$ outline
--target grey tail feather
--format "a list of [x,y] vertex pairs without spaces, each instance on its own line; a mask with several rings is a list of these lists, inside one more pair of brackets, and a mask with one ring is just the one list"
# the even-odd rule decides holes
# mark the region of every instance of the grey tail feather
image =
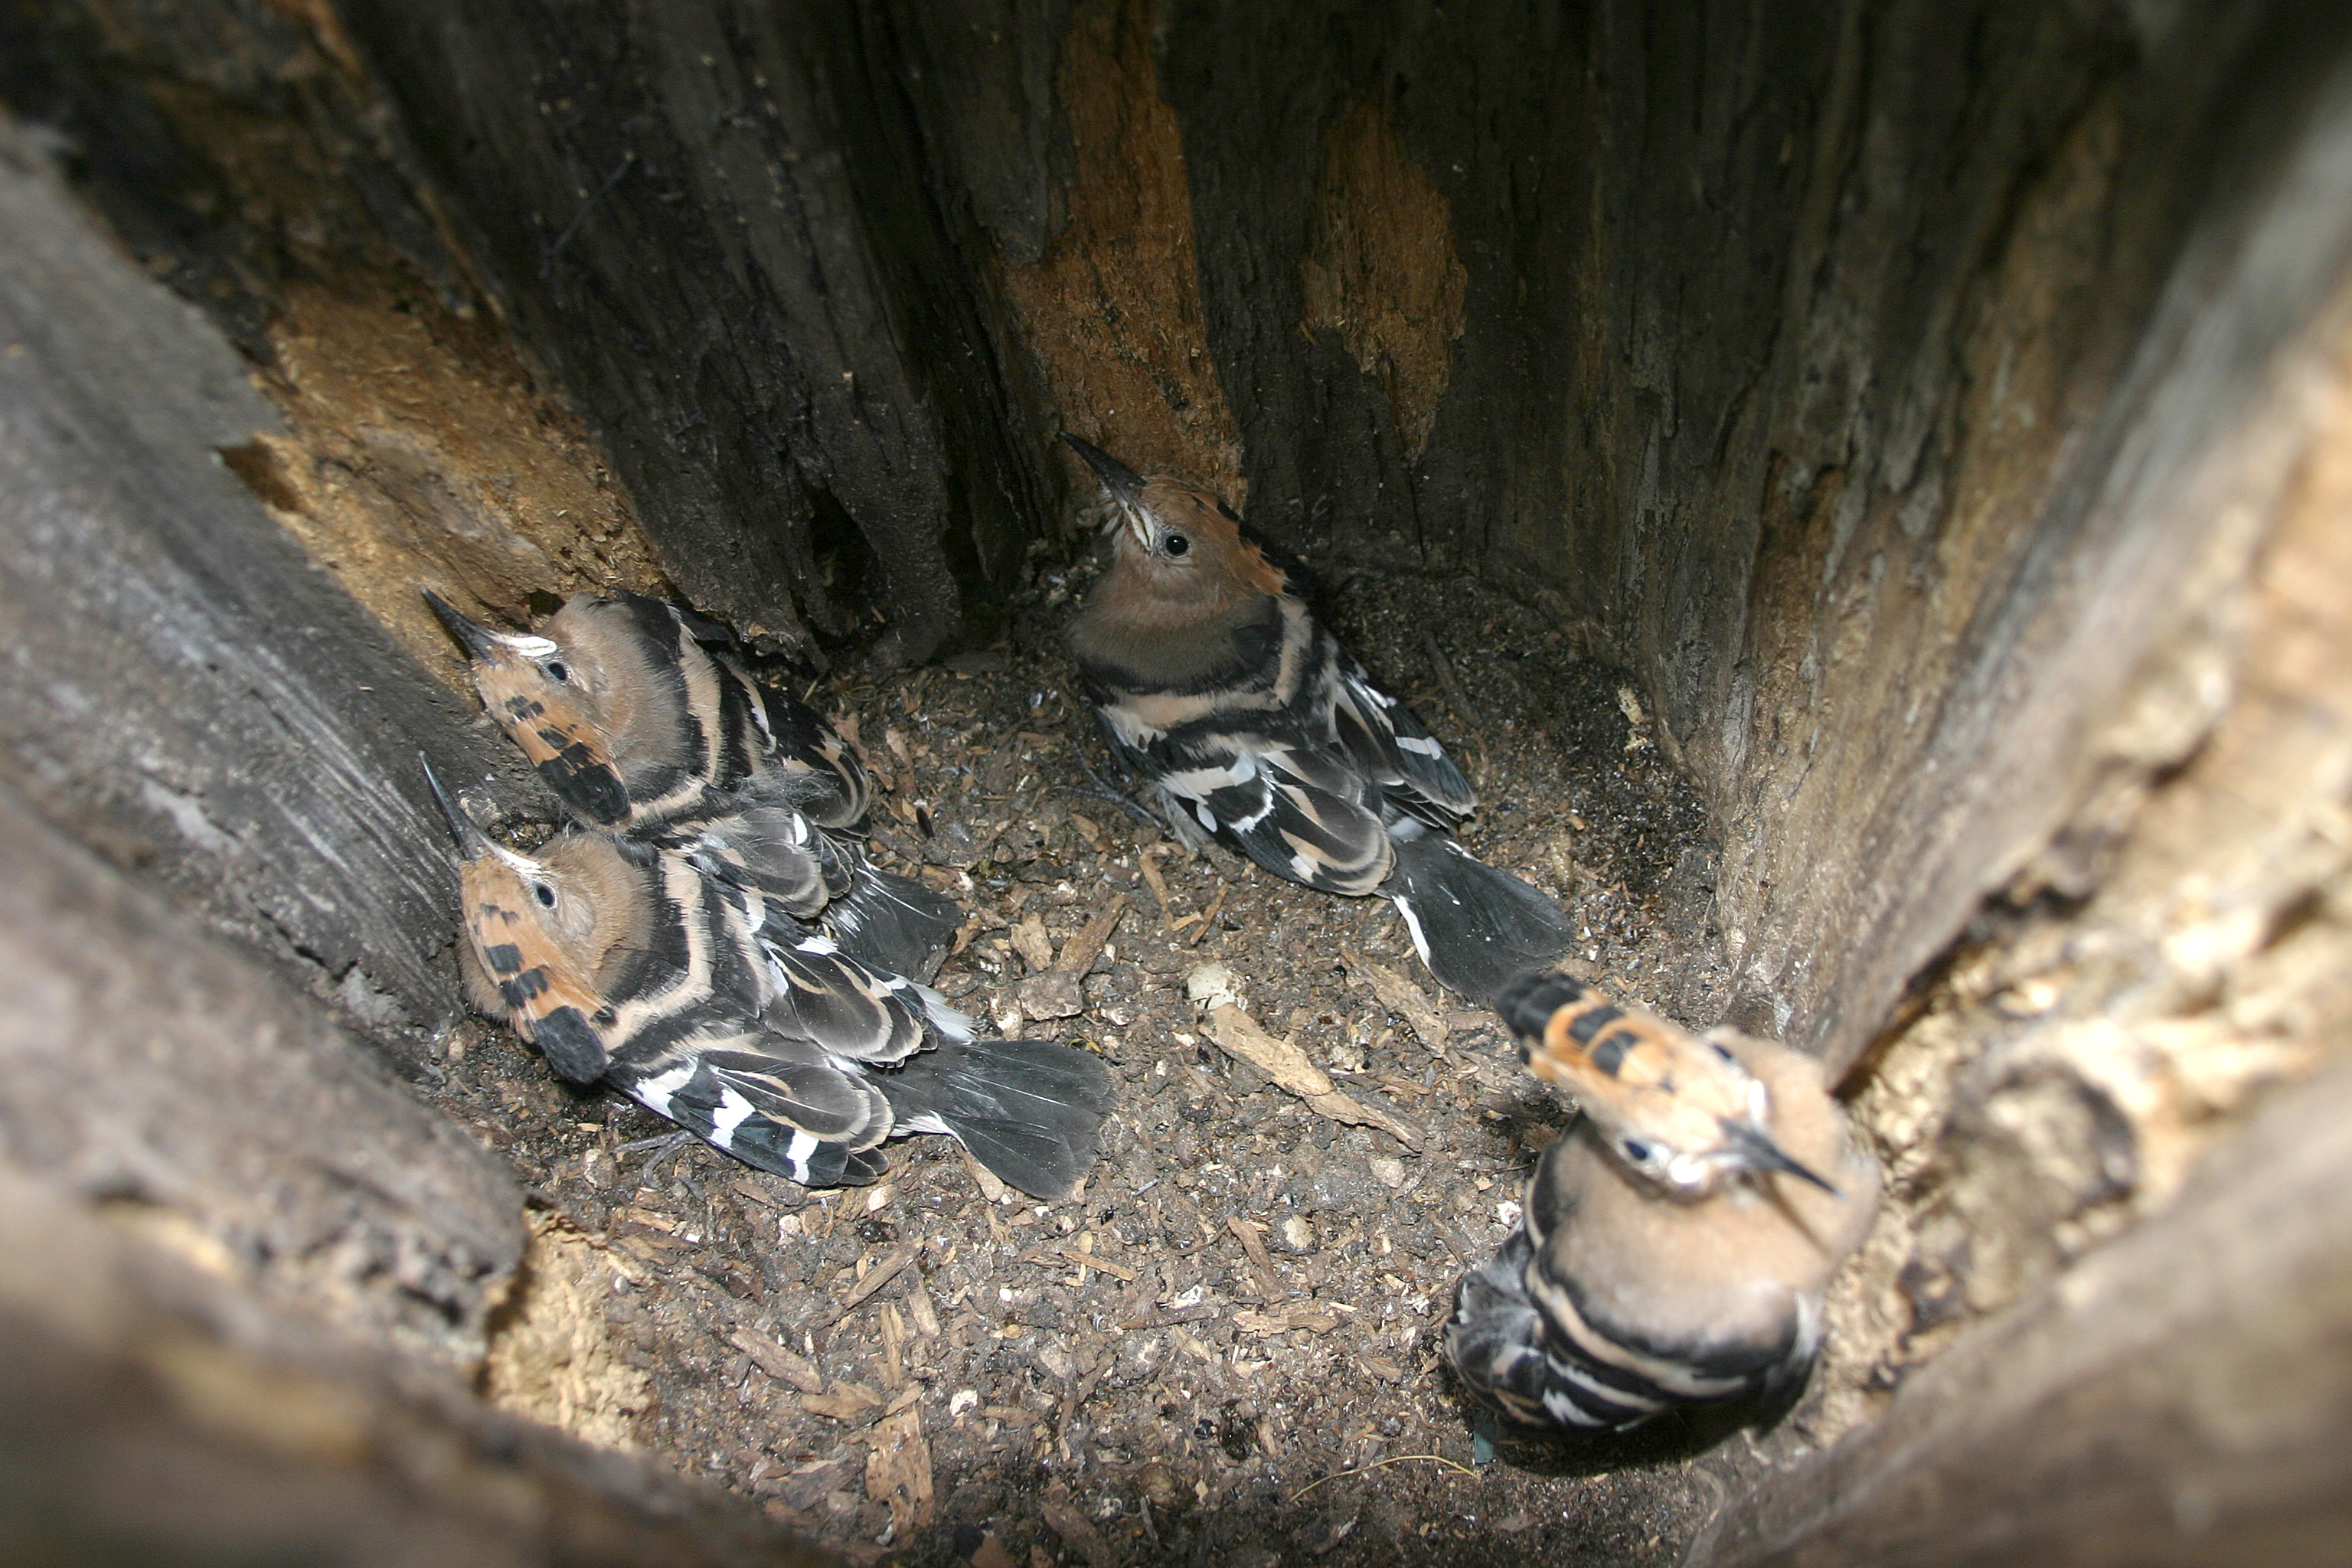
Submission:
[[1391,826],[1395,868],[1379,891],[1391,900],[1407,919],[1417,951],[1440,983],[1481,1006],[1491,1006],[1511,980],[1561,957],[1571,945],[1575,929],[1568,915],[1526,881],[1474,858],[1446,833],[1409,821]]
[[849,891],[827,906],[824,918],[839,948],[872,967],[924,982],[936,973],[965,914],[952,900],[916,879],[860,864]]
[[980,1163],[1012,1186],[1038,1198],[1057,1199],[1071,1190],[1095,1162],[1100,1126],[1114,1102],[1110,1073],[1102,1060],[1080,1049],[1044,1041],[988,1039],[948,1044],[911,1058],[900,1067],[874,1073],[904,1131],[942,1131],[959,1139]]

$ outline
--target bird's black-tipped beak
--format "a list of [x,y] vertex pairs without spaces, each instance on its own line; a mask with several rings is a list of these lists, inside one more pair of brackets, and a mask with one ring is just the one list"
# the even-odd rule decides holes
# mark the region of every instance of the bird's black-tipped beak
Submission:
[[1784,1152],[1768,1135],[1748,1123],[1724,1119],[1721,1123],[1724,1132],[1748,1165],[1756,1170],[1777,1172],[1789,1174],[1816,1186],[1834,1196],[1843,1196],[1837,1187]]
[[1088,463],[1105,489],[1116,499],[1129,504],[1139,504],[1144,480],[1140,475],[1093,445],[1067,432],[1061,437]]
[[496,634],[464,616],[429,588],[420,588],[420,592],[429,606],[470,658],[478,660],[492,658],[499,645]]
[[431,792],[447,821],[461,858],[468,863],[493,853],[495,847],[488,837],[439,783],[428,761],[420,753],[418,759]]

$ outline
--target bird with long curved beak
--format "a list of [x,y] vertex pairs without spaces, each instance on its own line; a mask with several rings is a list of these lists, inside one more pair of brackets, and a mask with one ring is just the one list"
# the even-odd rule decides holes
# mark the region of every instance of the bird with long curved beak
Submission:
[[1304,569],[1245,530],[1234,510],[1204,487],[1167,475],[1146,478],[1076,436],[1064,437],[1096,473],[1108,505],[1113,559],[1075,622],[1069,637],[1083,689],[1114,752],[1146,782],[1147,797],[1188,847],[1220,839],[1275,874],[1328,893],[1388,898],[1404,917],[1416,950],[1439,981],[1486,1005],[1509,978],[1565,952],[1574,932],[1565,914],[1528,883],[1474,858],[1453,836],[1477,804],[1468,781],[1409,707],[1378,689],[1311,610]]
[[539,1047],[556,1075],[577,1085],[602,1078],[611,1059],[598,1023],[607,1014],[598,978],[614,956],[643,944],[617,922],[599,913],[626,905],[626,899],[598,899],[589,885],[601,877],[630,877],[627,869],[592,854],[579,868],[550,867],[496,844],[445,791],[428,763],[424,764],[426,782],[456,840],[464,933],[460,962],[468,998],[484,1013],[503,1017],[523,1040]]
[[516,742],[560,798],[591,821],[615,827],[628,825],[636,812],[614,760],[602,742],[594,721],[595,689],[612,689],[618,681],[585,660],[571,658],[554,639],[540,635],[497,631],[470,620],[429,589],[422,591],[426,602],[467,654],[477,688],[492,717]]
[[1045,1042],[973,1039],[969,1022],[922,985],[873,971],[765,904],[760,894],[705,877],[686,856],[568,828],[530,856],[497,846],[446,793],[426,765],[426,777],[457,839],[466,942],[460,951],[469,1000],[540,1049],[558,1076],[580,1087],[605,1081],[718,1148],[756,1166],[811,1185],[863,1184],[881,1173],[883,1141],[917,1132],[948,1132],[1006,1183],[1045,1198],[1066,1193],[1090,1164],[1110,1098],[1107,1068],[1085,1052]]
[[1826,1088],[1816,1060],[1727,1029],[1696,1039],[1659,1020],[1635,1018],[1565,976],[1540,975],[1505,997],[1505,1011],[1536,1069],[1575,1092],[1584,1113],[1539,1158],[1523,1190],[1521,1222],[1496,1258],[1461,1280],[1444,1349],[1466,1390],[1517,1424],[1583,1434],[1622,1431],[1678,1407],[1776,1399],[1801,1385],[1821,1348],[1826,1289],[1838,1267],[1864,1242],[1877,1210],[1880,1171]]
[[1524,975],[1497,998],[1496,1009],[1515,1037],[1523,1061],[1536,1077],[1564,1088],[1628,1168],[1681,1195],[1705,1195],[1730,1180],[1783,1173],[1835,1195],[1834,1185],[1780,1149],[1770,1132],[1772,1100],[1765,1083],[1742,1064],[1732,1030],[1696,1036],[1655,1015],[1620,1006],[1574,977],[1555,969]]
[[534,633],[500,632],[474,622],[428,588],[423,595],[464,651],[487,710],[528,756],[567,809],[587,827],[647,844],[688,849],[707,872],[775,899],[799,919],[824,919],[845,949],[884,970],[918,976],[929,974],[964,917],[953,901],[915,879],[882,872],[867,862],[856,837],[871,802],[872,781],[844,738],[803,702],[755,680],[732,655],[725,631],[673,605],[633,594],[576,595]]

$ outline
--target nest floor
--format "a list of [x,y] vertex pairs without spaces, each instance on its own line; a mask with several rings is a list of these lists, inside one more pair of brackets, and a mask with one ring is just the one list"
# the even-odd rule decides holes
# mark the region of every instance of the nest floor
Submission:
[[[883,1184],[814,1193],[663,1136],[667,1125],[620,1098],[570,1093],[505,1031],[468,1025],[450,1041],[443,1103],[507,1154],[534,1192],[534,1243],[524,1279],[501,1313],[483,1383],[490,1397],[600,1442],[639,1447],[767,1506],[856,1558],[925,1563],[1672,1563],[1717,1492],[1688,1431],[1579,1450],[1495,1442],[1450,1382],[1435,1349],[1455,1280],[1507,1234],[1525,1171],[1568,1111],[1519,1069],[1494,1019],[1438,990],[1388,904],[1290,887],[1220,849],[1195,856],[1100,794],[1110,767],[1058,647],[1070,584],[1049,574],[1026,597],[1007,646],[903,676],[830,678],[812,696],[853,731],[889,790],[876,816],[877,858],[954,891],[972,915],[937,984],[976,1016],[1101,1053],[1122,1083],[1097,1168],[1072,1199],[1044,1205],[994,1187],[944,1138],[898,1142]],[[1579,921],[1581,967],[1607,988],[1700,1026],[1720,1015],[1727,978],[1709,916],[1714,857],[1694,795],[1661,756],[1631,691],[1546,616],[1466,584],[1357,577],[1331,592],[1329,617],[1379,682],[1408,699],[1466,766],[1485,802],[1465,845],[1553,894]],[[1213,1042],[1186,991],[1189,975],[1223,963],[1252,1019],[1311,1058],[1371,1124],[1336,1121]],[[1082,932],[1118,902],[1118,919],[1090,962]],[[1028,982],[1085,963],[1074,1016],[1068,981]]]

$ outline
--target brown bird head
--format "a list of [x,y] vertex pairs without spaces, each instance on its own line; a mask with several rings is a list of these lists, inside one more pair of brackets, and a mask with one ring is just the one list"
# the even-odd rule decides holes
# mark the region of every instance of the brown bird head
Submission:
[[423,596],[467,655],[475,684],[488,712],[522,750],[559,797],[585,818],[612,828],[630,826],[649,794],[648,780],[658,774],[665,782],[702,760],[677,652],[684,634],[668,606],[634,595],[577,595],[532,634],[500,632],[473,622],[427,588]]
[[536,858],[503,847],[488,837],[443,789],[427,763],[425,776],[457,841],[468,990],[483,1012],[504,1016],[520,1037],[538,1046],[557,1075],[578,1084],[600,1078],[609,1061],[601,1029],[611,1021],[605,1000],[622,960],[644,949],[652,890],[648,874],[608,839],[572,831],[557,836]]
[[1832,1184],[1781,1151],[1769,1132],[1771,1107],[1769,1090],[1720,1041],[1695,1036],[1656,1015],[1619,1007],[1570,976],[1549,971],[1517,981],[1497,1002],[1497,1010],[1517,1036],[1524,1061],[1536,1076],[1569,1090],[1618,1158],[1641,1174],[1683,1196],[1704,1196],[1734,1179],[1784,1173],[1834,1194]]
[[1287,580],[1241,531],[1240,519],[1223,500],[1201,485],[1168,475],[1142,477],[1090,444],[1066,433],[1064,438],[1094,469],[1111,507],[1105,531],[1115,535],[1114,564],[1103,590],[1119,612],[1146,622],[1179,625],[1213,616],[1242,601],[1286,591]]

